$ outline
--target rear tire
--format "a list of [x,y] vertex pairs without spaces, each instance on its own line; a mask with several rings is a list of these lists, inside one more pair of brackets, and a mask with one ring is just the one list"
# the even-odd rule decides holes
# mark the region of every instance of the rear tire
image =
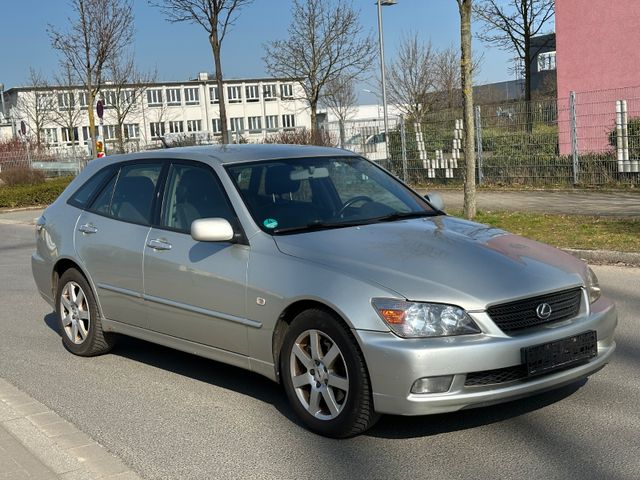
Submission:
[[58,281],[58,288],[56,294],[56,310],[58,318],[58,323],[64,347],[73,354],[81,356],[94,356],[106,353],[112,349],[115,343],[115,335],[103,331],[95,297],[87,280],[78,270],[72,268],[65,271]]
[[374,411],[369,379],[364,359],[349,329],[337,318],[329,312],[319,309],[310,309],[299,314],[292,322],[287,331],[280,354],[280,370],[285,391],[295,413],[309,429],[324,436],[336,438],[347,438],[363,432],[375,424],[379,416]]

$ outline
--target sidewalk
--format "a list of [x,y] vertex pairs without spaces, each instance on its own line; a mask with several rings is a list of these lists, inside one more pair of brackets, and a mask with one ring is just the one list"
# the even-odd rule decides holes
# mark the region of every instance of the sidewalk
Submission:
[[0,480],[140,480],[140,477],[100,445],[47,407],[4,380],[0,377]]
[[[640,217],[640,192],[633,192],[623,191],[617,192],[581,191],[532,191],[528,190],[514,191],[490,191],[478,190],[477,195],[477,209],[482,210],[499,211],[497,210],[565,214],[574,214],[596,216]],[[444,199],[446,210],[461,210],[463,205],[463,193],[462,188],[455,190],[440,189],[436,188],[426,189],[420,188],[419,192],[424,194],[428,190],[439,193]]]

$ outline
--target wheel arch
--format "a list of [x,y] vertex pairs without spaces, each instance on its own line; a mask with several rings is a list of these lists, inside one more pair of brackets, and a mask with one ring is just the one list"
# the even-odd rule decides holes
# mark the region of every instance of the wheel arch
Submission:
[[[276,381],[280,384],[280,353],[282,348],[283,342],[290,324],[296,316],[304,311],[312,309],[319,309],[324,311],[331,315],[344,326],[347,330],[351,331],[353,327],[344,317],[343,315],[334,308],[320,301],[312,299],[299,299],[287,306],[282,312],[278,318],[275,325],[272,336],[272,351],[275,370]],[[358,340],[354,337],[354,342],[357,348],[361,350]]]
[[82,267],[78,261],[70,257],[59,257],[53,266],[51,282],[52,288],[52,298],[55,300],[58,288],[58,282],[62,275],[68,270],[72,268],[81,273],[87,281],[91,289],[95,299],[99,315],[102,316],[102,311],[99,299],[95,285],[87,271]]

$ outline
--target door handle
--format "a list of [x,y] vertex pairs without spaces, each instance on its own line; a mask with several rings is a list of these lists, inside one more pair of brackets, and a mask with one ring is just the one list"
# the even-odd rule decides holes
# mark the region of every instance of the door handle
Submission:
[[93,225],[89,223],[87,224],[81,225],[77,230],[85,234],[93,234],[98,232],[98,229]]
[[157,251],[162,251],[171,250],[172,246],[171,244],[164,240],[160,239],[154,239],[147,242],[147,246]]

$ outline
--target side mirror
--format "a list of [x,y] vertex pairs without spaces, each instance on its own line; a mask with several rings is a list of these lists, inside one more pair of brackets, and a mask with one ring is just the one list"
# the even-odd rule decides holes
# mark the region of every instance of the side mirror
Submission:
[[232,226],[227,219],[220,218],[204,218],[193,221],[191,225],[191,235],[194,240],[205,242],[217,242],[234,241],[235,233]]
[[437,193],[432,192],[427,194],[424,197],[433,207],[441,211],[444,211],[445,206],[444,201],[441,195]]

